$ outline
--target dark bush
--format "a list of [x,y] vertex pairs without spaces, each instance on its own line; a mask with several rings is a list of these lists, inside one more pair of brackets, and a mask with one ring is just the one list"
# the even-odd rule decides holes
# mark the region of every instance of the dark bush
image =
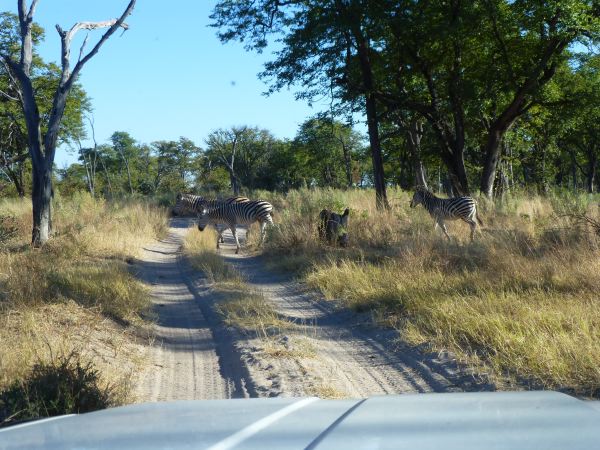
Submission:
[[39,363],[34,366],[32,371],[25,379],[16,381],[7,389],[0,393],[0,426],[8,425],[21,421],[74,413],[80,413],[103,409],[111,405],[111,388],[100,388],[99,383],[99,373],[91,363],[83,363],[78,353],[74,353],[61,357],[50,363]]

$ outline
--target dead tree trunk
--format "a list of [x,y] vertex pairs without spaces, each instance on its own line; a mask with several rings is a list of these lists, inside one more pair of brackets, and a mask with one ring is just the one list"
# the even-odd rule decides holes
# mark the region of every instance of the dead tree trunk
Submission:
[[[52,173],[59,130],[69,92],[84,65],[93,57],[108,38],[120,27],[127,29],[124,19],[132,12],[136,0],[131,0],[120,18],[101,22],[78,22],[67,32],[57,25],[56,27],[61,39],[61,64],[62,68],[60,80],[54,95],[53,105],[45,125],[46,133],[42,134],[42,119],[39,112],[31,78],[31,68],[33,60],[33,46],[32,33],[33,17],[39,0],[32,0],[28,9],[26,0],[18,0],[18,11],[20,27],[21,49],[19,61],[14,60],[8,53],[0,53],[1,58],[9,74],[19,88],[19,97],[23,110],[28,133],[29,151],[32,159],[33,191],[32,195],[33,215],[32,246],[41,247],[51,235],[51,219]],[[75,34],[82,29],[91,30],[109,27],[89,53],[84,54],[84,49],[87,42],[87,37],[81,46],[77,62],[71,72],[70,61],[71,42]]]

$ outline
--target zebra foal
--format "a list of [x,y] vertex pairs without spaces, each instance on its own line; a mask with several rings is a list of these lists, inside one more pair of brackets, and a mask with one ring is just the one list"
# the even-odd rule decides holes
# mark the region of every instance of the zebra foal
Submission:
[[412,209],[421,203],[435,221],[435,227],[440,226],[448,239],[450,239],[444,220],[456,220],[460,219],[469,224],[471,231],[471,241],[474,241],[474,234],[477,227],[477,221],[483,227],[483,223],[477,213],[477,202],[472,197],[466,196],[445,199],[437,197],[425,188],[421,187],[417,187],[410,204]]
[[[271,204],[265,201],[256,200],[256,201],[237,202],[226,204],[222,204],[213,208],[209,208],[205,207],[198,215],[198,228],[201,232],[210,224],[226,224],[231,230],[236,243],[236,254],[239,254],[240,246],[236,230],[236,225],[250,225],[258,221],[260,224],[260,231],[261,233],[260,244],[264,242],[264,237],[267,224],[273,225],[272,214],[273,208]],[[217,240],[217,248],[220,248],[219,242],[221,237],[222,230]]]

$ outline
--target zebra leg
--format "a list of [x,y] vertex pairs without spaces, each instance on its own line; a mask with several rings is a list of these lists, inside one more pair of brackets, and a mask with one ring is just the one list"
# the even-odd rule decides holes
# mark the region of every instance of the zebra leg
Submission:
[[235,225],[234,225],[230,227],[230,228],[232,232],[234,239],[236,243],[236,254],[239,254],[240,246],[238,239],[238,238]]
[[471,219],[472,220],[467,221],[468,225],[469,224],[471,231],[471,236],[470,234],[471,242],[475,241],[474,240],[474,236],[477,226],[476,222]]
[[447,228],[445,224],[441,219],[438,223],[439,223],[439,225],[442,229],[448,240],[449,241],[451,241],[451,238],[447,231]]
[[263,246],[261,245],[263,244],[266,231],[266,222],[260,222],[260,241],[259,246]]

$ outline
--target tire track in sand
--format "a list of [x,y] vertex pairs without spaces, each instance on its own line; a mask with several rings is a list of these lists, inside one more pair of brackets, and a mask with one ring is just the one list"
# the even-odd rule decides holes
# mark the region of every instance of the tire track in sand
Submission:
[[141,258],[137,263],[137,276],[149,285],[152,299],[152,307],[155,317],[155,339],[148,352],[149,364],[140,376],[135,390],[139,402],[181,400],[237,398],[256,395],[244,366],[227,331],[213,312],[209,293],[202,289],[200,274],[193,270],[181,256],[181,247],[190,222],[181,218],[171,219],[169,232],[166,238],[146,247]]
[[[431,354],[402,342],[396,331],[379,329],[369,325],[367,314],[360,315],[343,308],[336,308],[334,302],[326,302],[286,276],[267,270],[261,256],[235,255],[232,236],[226,232],[226,243],[221,245],[223,257],[240,271],[252,288],[262,293],[282,318],[294,322],[296,326],[284,331],[284,335],[275,338],[276,345],[283,349],[283,357],[273,357],[264,351],[265,343],[257,339],[238,343],[239,349],[247,363],[259,395],[274,396],[284,395],[288,396],[320,395],[335,397],[365,397],[376,395],[408,393],[494,390],[494,386],[477,378],[463,367],[449,354]],[[310,348],[307,356],[304,348]]]

